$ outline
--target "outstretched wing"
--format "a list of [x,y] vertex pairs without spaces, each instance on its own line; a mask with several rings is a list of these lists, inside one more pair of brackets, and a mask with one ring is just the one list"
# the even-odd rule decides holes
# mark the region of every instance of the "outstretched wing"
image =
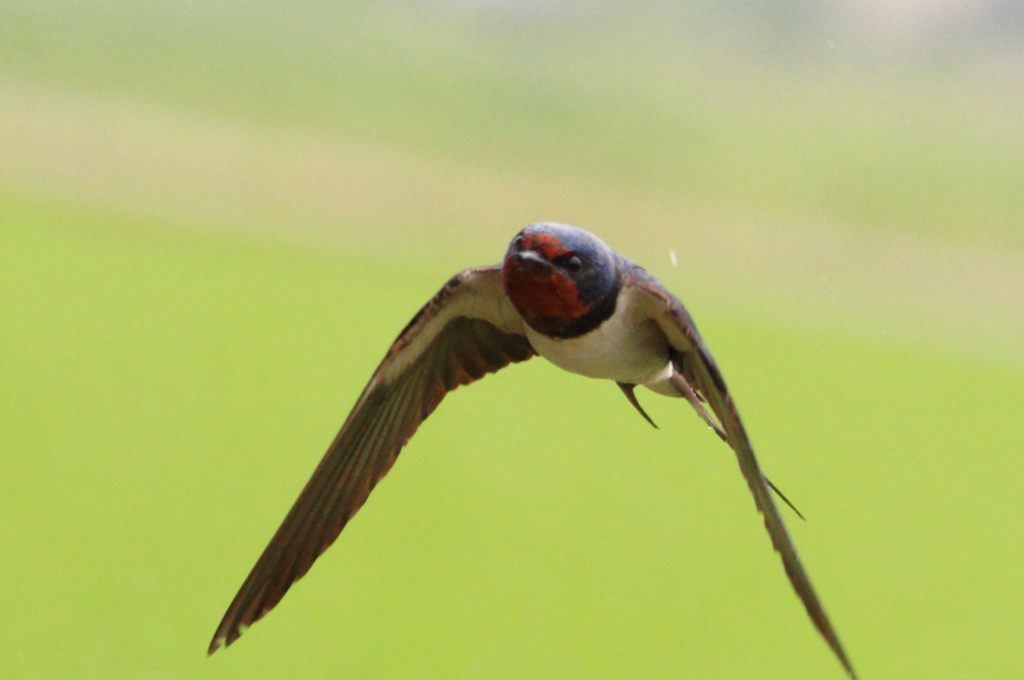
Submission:
[[672,358],[677,374],[677,386],[683,394],[690,388],[708,404],[720,424],[725,439],[736,454],[740,468],[753,495],[775,549],[780,554],[786,572],[796,592],[802,601],[813,623],[826,640],[852,679],[856,677],[851,664],[812,586],[769,490],[769,483],[761,471],[735,405],[717,366],[685,307],[655,279],[639,267],[629,273],[649,316],[654,319],[668,338]]
[[306,573],[318,556],[331,545],[380,479],[388,472],[399,452],[425,418],[437,407],[447,392],[511,364],[529,359],[536,354],[525,336],[523,322],[507,298],[502,287],[500,266],[465,270],[451,279],[417,314],[397,338],[359,398],[331,446],[240,589],[218,627],[209,648],[209,654],[235,641],[245,629],[272,609],[295,581]]

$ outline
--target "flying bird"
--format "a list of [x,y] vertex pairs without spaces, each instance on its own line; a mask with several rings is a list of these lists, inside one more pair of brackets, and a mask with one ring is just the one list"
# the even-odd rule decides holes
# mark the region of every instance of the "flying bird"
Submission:
[[700,417],[732,448],[787,575],[810,618],[851,678],[857,676],[814,590],[770,492],[775,489],[761,471],[738,412],[719,369],[684,305],[650,274],[585,230],[553,222],[527,226],[514,237],[501,264],[464,270],[450,279],[407,325],[389,349],[311,477],[228,608],[210,643],[209,653],[232,643],[251,625],[269,612],[335,539],[395,461],[401,449],[449,391],[538,354],[568,372],[616,382],[635,409],[653,425],[633,392],[640,385],[662,395],[686,399]]

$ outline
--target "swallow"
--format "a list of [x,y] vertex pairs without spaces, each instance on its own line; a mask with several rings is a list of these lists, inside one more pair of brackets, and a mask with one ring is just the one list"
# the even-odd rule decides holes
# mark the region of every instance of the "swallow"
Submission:
[[857,676],[802,564],[770,491],[779,493],[762,472],[722,374],[683,304],[649,273],[582,228],[553,223],[540,223],[528,226],[513,238],[501,264],[464,270],[451,278],[402,330],[369,381],[317,468],[237,593],[213,636],[208,653],[232,643],[250,626],[269,612],[335,539],[393,465],[402,448],[451,390],[538,355],[566,371],[592,378],[614,381],[643,418],[654,425],[637,400],[634,389],[640,385],[661,395],[685,399],[714,432],[732,448],[790,582],[813,623],[851,678]]

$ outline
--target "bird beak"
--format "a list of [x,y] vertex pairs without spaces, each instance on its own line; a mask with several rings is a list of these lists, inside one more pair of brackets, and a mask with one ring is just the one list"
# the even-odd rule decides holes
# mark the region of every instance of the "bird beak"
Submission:
[[551,268],[553,265],[542,256],[533,250],[522,250],[514,254],[512,256],[528,266],[540,266],[546,268]]

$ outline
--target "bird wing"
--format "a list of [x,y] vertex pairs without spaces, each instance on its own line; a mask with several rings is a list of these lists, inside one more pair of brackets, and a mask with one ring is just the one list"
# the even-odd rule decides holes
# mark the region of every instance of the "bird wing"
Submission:
[[418,312],[394,342],[354,406],[329,449],[234,598],[210,642],[209,654],[235,641],[246,628],[270,611],[298,578],[305,574],[319,555],[328,548],[394,462],[400,450],[448,392],[513,363],[524,361],[537,354],[525,336],[524,323],[503,291],[500,265],[463,271],[454,277]]
[[787,575],[815,626],[825,639],[851,678],[856,677],[851,664],[813,588],[770,492],[767,480],[761,471],[739,415],[722,375],[689,314],[680,301],[670,293],[650,274],[636,266],[629,272],[627,285],[634,285],[641,294],[639,298],[646,311],[667,336],[675,369],[683,379],[677,387],[684,393],[689,385],[708,404],[720,423],[727,442],[735,452],[741,470],[753,495],[775,549],[780,555]]

